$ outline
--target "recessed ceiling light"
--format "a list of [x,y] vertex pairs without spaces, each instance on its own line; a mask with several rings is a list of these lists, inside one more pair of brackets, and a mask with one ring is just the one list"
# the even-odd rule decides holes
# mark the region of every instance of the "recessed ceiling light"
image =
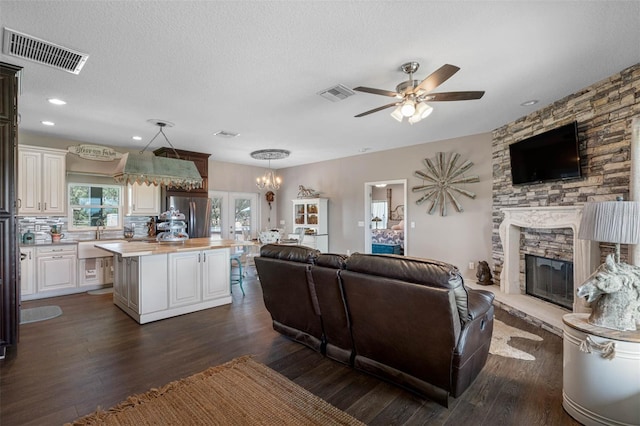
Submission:
[[54,122],[48,121],[43,121],[41,122],[43,125],[50,126],[54,126],[55,124]]
[[520,105],[523,106],[531,106],[536,104],[540,101],[533,99],[521,103]]
[[138,141],[142,140],[142,137],[138,136],[133,136],[132,139]]
[[57,105],[65,105],[66,103],[66,102],[60,99],[54,98],[49,98],[48,101],[49,102],[52,104]]

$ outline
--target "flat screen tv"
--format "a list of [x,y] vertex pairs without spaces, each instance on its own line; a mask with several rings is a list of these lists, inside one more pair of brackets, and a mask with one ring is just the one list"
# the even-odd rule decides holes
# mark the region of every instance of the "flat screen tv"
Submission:
[[509,146],[511,166],[512,181],[513,185],[543,182],[555,180],[573,179],[581,177],[581,171],[578,144],[577,121],[514,143]]

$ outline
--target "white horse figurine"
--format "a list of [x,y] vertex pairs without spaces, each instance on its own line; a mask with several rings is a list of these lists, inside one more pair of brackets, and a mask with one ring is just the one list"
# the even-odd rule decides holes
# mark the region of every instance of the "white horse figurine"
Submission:
[[577,290],[577,296],[586,298],[592,309],[588,322],[591,324],[607,328],[626,331],[636,331],[636,321],[640,320],[640,267],[635,266],[624,263],[616,263],[612,254],[608,255],[604,264],[600,265],[596,271]]

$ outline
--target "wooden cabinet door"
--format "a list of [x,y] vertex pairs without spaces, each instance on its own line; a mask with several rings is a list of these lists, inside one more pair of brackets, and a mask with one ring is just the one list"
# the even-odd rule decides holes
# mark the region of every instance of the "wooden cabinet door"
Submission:
[[119,255],[115,255],[113,260],[114,274],[113,281],[114,297],[118,302],[128,306],[128,296],[127,279],[127,275],[126,260]]
[[21,260],[20,267],[20,272],[21,278],[20,282],[21,288],[21,296],[30,295],[36,293],[35,260],[35,252],[34,248],[21,248],[19,251],[27,257]]
[[139,267],[139,257],[131,257],[126,259],[127,261],[128,294],[128,306],[136,312],[139,312]]
[[202,256],[202,252],[188,252],[184,253],[169,254],[169,287],[170,291],[169,306],[173,307],[182,305],[195,303],[201,300],[201,293],[200,295],[202,269],[201,264]]
[[115,255],[110,257],[106,257],[102,258],[103,278],[101,284],[110,284],[114,283],[114,259]]
[[42,199],[42,211],[46,214],[64,214],[66,211],[66,188],[65,184],[66,164],[66,155],[43,153],[42,158],[42,189],[41,193]]
[[155,216],[160,214],[160,187],[153,185],[146,185],[132,184],[127,189],[128,196],[127,205],[128,215]]
[[18,83],[17,74],[21,68],[1,61],[0,66],[0,356],[5,356],[5,347],[18,343],[18,328],[20,312],[20,293],[19,250],[17,241],[16,198],[16,184],[17,166],[16,157],[18,122]]
[[25,150],[19,150],[18,157],[19,161],[18,186],[18,214],[39,214],[41,211],[41,187],[40,183],[42,179],[41,171],[42,169],[41,161],[42,157],[39,153]]
[[203,251],[202,266],[202,272],[203,300],[215,299],[221,297],[230,295],[230,272],[229,249],[218,249]]
[[38,292],[70,288],[76,287],[76,255],[54,255],[54,256],[37,257],[38,273],[37,288]]

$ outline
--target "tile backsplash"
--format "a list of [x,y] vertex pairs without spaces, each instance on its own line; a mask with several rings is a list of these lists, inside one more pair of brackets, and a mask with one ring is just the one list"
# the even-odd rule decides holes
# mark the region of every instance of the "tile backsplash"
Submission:
[[[64,235],[62,241],[69,240],[86,240],[95,238],[95,230],[85,231],[68,231],[68,217],[18,217],[19,230],[20,236],[29,230],[34,233],[36,242],[51,242],[50,229],[52,225],[57,225],[61,228]],[[134,237],[145,237],[148,233],[148,225],[150,221],[150,217],[146,216],[137,216],[133,217],[124,217],[124,226],[131,227],[133,224],[135,232]],[[101,239],[113,239],[124,238],[124,229],[110,230],[108,229],[103,232]]]

